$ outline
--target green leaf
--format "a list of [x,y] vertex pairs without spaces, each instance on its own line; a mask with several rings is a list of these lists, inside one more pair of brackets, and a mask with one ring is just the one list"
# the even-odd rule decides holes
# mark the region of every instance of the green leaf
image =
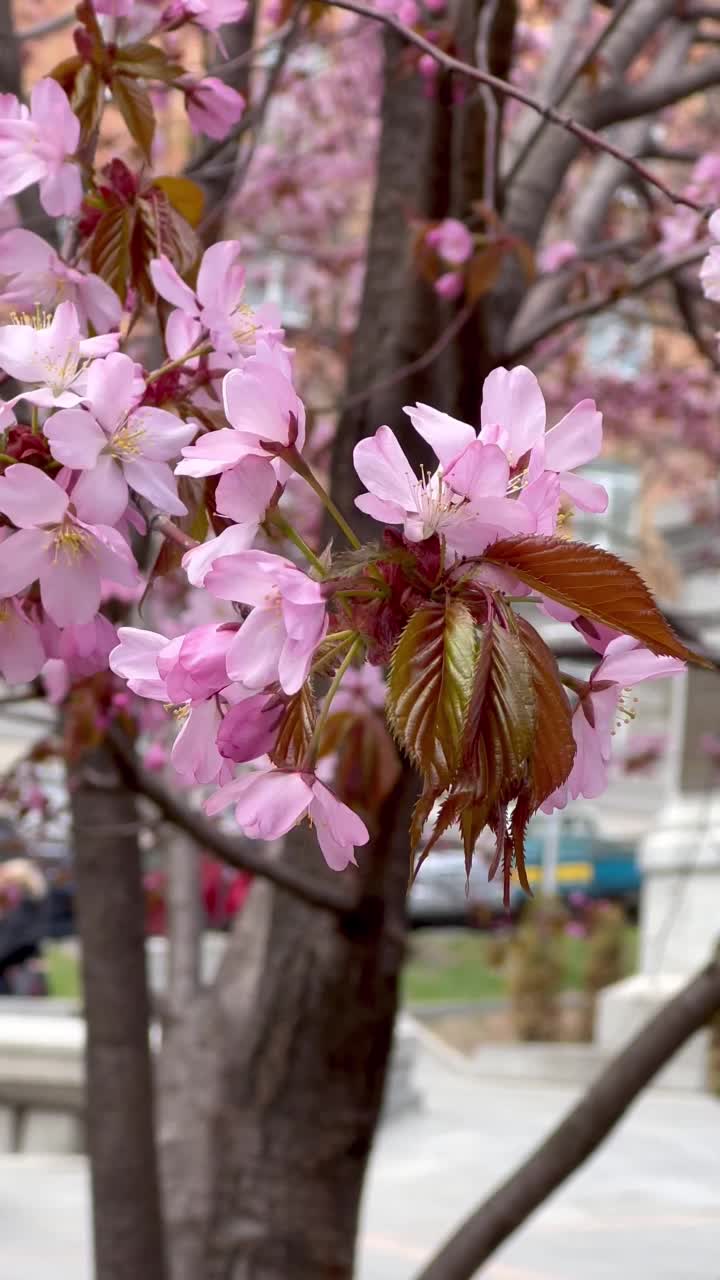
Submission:
[[553,537],[521,536],[497,541],[483,557],[485,561],[511,571],[518,578],[536,591],[576,611],[583,616],[634,637],[656,654],[669,655],[707,667],[713,667],[713,663],[689,650],[674,633],[658,608],[648,588],[636,570],[612,554],[597,547]]
[[155,128],[155,120],[153,106],[148,92],[132,78],[116,73],[113,77],[111,86],[113,99],[124,120],[129,132],[143,153],[146,160],[151,161],[151,151]]
[[388,684],[388,717],[397,739],[432,787],[442,790],[450,784],[460,763],[463,730],[475,665],[476,635],[472,616],[461,602],[450,599],[419,608],[410,618],[393,653]]
[[204,192],[200,186],[187,178],[170,176],[162,176],[154,179],[154,186],[159,188],[165,192],[171,205],[185,220],[192,227],[197,226],[202,217],[204,206]]
[[131,270],[130,246],[135,218],[134,210],[129,206],[116,205],[108,209],[102,216],[93,234],[90,246],[90,263],[92,271],[102,277],[115,291],[124,304],[130,282]]

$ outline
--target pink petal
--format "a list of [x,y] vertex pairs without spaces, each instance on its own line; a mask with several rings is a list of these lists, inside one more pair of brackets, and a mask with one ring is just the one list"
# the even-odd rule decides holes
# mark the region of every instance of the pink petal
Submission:
[[51,561],[46,562],[40,573],[40,592],[43,605],[52,620],[59,626],[89,622],[98,610],[101,597],[100,573],[91,555],[85,550],[78,553],[74,549],[67,551],[59,547]]
[[80,122],[72,111],[67,97],[57,81],[49,77],[37,82],[31,91],[30,108],[33,122],[39,126],[44,141],[53,143],[66,154],[74,153],[78,145],[80,134]]
[[206,250],[199,269],[197,281],[197,297],[204,307],[234,308],[241,299],[244,280],[244,269],[234,267],[242,249],[240,242],[235,240],[220,241]]
[[645,680],[680,674],[685,671],[685,664],[680,660],[667,656],[659,656],[640,645],[631,637],[621,635],[607,646],[604,657],[593,677],[593,681],[609,680],[623,687],[629,687]]
[[193,706],[186,718],[172,748],[170,759],[174,769],[183,777],[200,785],[208,784],[216,779],[224,763],[216,745],[216,737],[220,719],[215,699]]
[[454,492],[471,499],[475,499],[485,495],[500,497],[505,495],[509,478],[509,463],[503,451],[495,445],[483,443],[474,439],[444,474],[444,480]]
[[255,536],[256,529],[251,525],[236,525],[223,530],[220,535],[187,552],[183,558],[182,565],[192,586],[203,586],[216,560],[230,557],[249,548]]
[[586,399],[580,402],[549,431],[544,435],[545,453],[544,461],[547,468],[558,472],[570,471],[594,459],[600,452],[602,445],[602,414],[597,411],[595,403],[592,399]]
[[498,425],[507,432],[508,442],[507,455],[514,465],[542,437],[545,430],[546,413],[543,395],[536,377],[531,371],[523,366],[518,366],[509,371],[501,367],[492,371],[484,382],[481,420],[483,429]]
[[242,370],[230,370],[223,382],[223,399],[226,417],[235,429],[247,438],[247,443],[256,447],[259,440],[286,445],[290,440],[291,418],[299,424],[301,416],[304,422],[304,411],[291,383],[277,368],[264,364],[248,360]]
[[417,507],[417,495],[419,484],[401,447],[392,431],[386,426],[381,426],[372,437],[360,441],[353,451],[353,461],[356,472],[369,491],[376,497],[399,506],[405,511],[415,511]]
[[165,338],[168,354],[171,359],[180,359],[184,356],[198,344],[202,333],[202,327],[201,322],[180,309],[176,309],[169,315],[165,331]]
[[514,500],[501,498],[486,498],[476,510],[470,509],[449,520],[442,530],[450,547],[464,556],[478,555],[498,539],[516,534],[534,532],[535,518],[530,510]]
[[228,428],[206,433],[194,444],[182,449],[183,459],[175,469],[175,474],[199,477],[220,473],[236,465],[250,451],[247,442],[234,431]]
[[579,509],[602,514],[607,508],[608,504],[608,496],[604,486],[585,477],[576,475],[569,472],[561,472],[560,477],[560,488]]
[[29,528],[10,535],[2,544],[0,552],[0,597],[8,597],[25,588],[35,581],[51,560],[50,539],[48,534],[39,529]]
[[167,463],[151,461],[144,459],[134,459],[123,462],[124,476],[131,488],[149,500],[159,511],[178,516],[187,514],[187,508],[178,496],[176,483],[173,473]]
[[408,415],[414,428],[431,447],[445,468],[470,444],[476,439],[476,432],[470,425],[425,404],[419,403],[414,406],[405,406],[403,411]]
[[215,493],[215,504],[217,512],[230,518],[238,524],[254,524],[256,529],[262,519],[277,487],[277,477],[270,461],[257,456],[248,456],[235,467],[222,474]]
[[158,294],[174,306],[193,316],[198,316],[198,310],[195,295],[189,287],[181,278],[173,265],[164,254],[150,262],[150,273],[153,284]]
[[139,585],[140,579],[133,553],[122,535],[117,529],[101,524],[86,527],[90,535],[90,551],[100,570],[102,579],[130,588],[135,588]]
[[218,749],[223,757],[238,763],[245,763],[267,754],[273,747],[279,725],[285,713],[285,705],[278,696],[259,693],[239,703],[228,711],[224,717],[217,738]]
[[14,276],[21,272],[46,273],[57,260],[57,255],[49,244],[41,237],[30,231],[23,228],[14,228],[0,236],[0,275]]
[[86,395],[98,420],[107,433],[112,433],[129,411],[135,401],[134,390],[135,363],[124,353],[115,352],[102,359],[94,360],[88,369]]
[[5,373],[21,382],[34,382],[39,380],[42,372],[39,367],[36,332],[32,326],[23,324],[0,326],[0,366]]
[[403,523],[406,513],[404,508],[397,504],[385,501],[368,493],[364,493],[355,498],[355,504],[358,509],[372,518],[384,524],[394,524]]
[[109,666],[112,671],[127,681],[129,688],[140,696],[166,702],[168,698],[165,682],[159,677],[157,666],[158,655],[167,644],[167,638],[154,632],[132,627],[121,627],[118,631],[119,644],[109,654]]
[[249,838],[269,840],[278,839],[292,829],[304,815],[312,799],[312,790],[299,773],[274,771],[255,774],[252,786],[247,787],[238,798],[235,809],[235,817],[238,824]]
[[98,334],[104,334],[119,327],[122,314],[122,305],[115,291],[99,276],[93,273],[84,276],[78,287],[80,301],[90,323]]
[[129,499],[128,488],[122,467],[117,460],[108,454],[101,454],[93,470],[84,471],[78,478],[72,490],[71,500],[80,519],[90,524],[103,521],[114,524],[122,517],[127,508]]
[[33,680],[39,674],[46,660],[44,648],[37,630],[11,601],[0,602],[0,672],[8,684],[15,684]]
[[31,528],[36,526],[58,524],[63,518],[70,499],[60,486],[37,468],[23,463],[19,463],[8,467],[3,476],[0,476],[0,510],[19,528]]
[[49,442],[52,456],[64,465],[73,469],[87,470],[96,466],[100,453],[107,443],[106,435],[90,413],[80,408],[62,410],[50,416],[44,424],[44,433]]
[[80,170],[76,164],[65,163],[55,172],[51,173],[40,182],[39,190],[40,202],[46,213],[53,217],[70,217],[77,213],[82,203],[83,190]]
[[278,666],[286,638],[286,634],[280,610],[255,608],[243,622],[228,650],[227,665],[229,679],[238,681],[249,689],[258,690],[263,689],[278,678]]
[[131,415],[130,426],[131,431],[142,430],[142,435],[138,442],[139,449],[143,457],[153,461],[167,462],[177,456],[183,447],[187,446],[197,433],[199,425],[195,422],[186,422],[173,413],[162,409],[142,406]]

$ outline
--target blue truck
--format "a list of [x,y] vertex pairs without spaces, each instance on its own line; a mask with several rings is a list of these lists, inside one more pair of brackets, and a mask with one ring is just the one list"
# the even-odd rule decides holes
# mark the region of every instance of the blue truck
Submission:
[[[561,816],[556,881],[558,894],[563,897],[576,893],[582,893],[593,899],[611,899],[623,901],[631,910],[636,908],[639,896],[641,877],[636,848],[631,842],[611,840],[600,835],[588,814],[571,814]],[[535,891],[542,885],[544,853],[548,819],[539,814],[530,824],[526,841],[526,860],[530,884]]]

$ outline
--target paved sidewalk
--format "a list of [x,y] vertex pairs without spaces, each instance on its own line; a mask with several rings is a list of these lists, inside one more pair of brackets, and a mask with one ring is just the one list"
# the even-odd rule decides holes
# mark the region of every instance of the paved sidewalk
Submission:
[[[483,1273],[484,1280],[720,1280],[720,1103],[704,1096],[657,1091],[647,1093],[594,1158],[501,1250]],[[571,1104],[578,1091],[566,1087],[505,1086],[458,1073],[423,1051],[417,1075],[424,1106],[385,1125],[376,1147],[365,1206],[359,1280],[409,1280],[458,1219],[514,1167]],[[87,1186],[84,1160],[72,1157],[8,1156],[0,1157],[0,1280],[89,1280]]]

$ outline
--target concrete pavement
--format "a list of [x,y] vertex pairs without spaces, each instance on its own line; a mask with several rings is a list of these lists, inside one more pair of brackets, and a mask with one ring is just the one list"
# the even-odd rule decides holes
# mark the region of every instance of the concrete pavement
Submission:
[[[486,1280],[720,1280],[720,1103],[706,1096],[656,1090],[646,1093],[603,1147],[500,1252],[482,1273]],[[563,1114],[578,1094],[567,1086],[504,1085],[474,1078],[470,1071],[459,1072],[422,1049],[417,1078],[424,1106],[390,1121],[382,1131],[374,1155],[364,1210],[359,1280],[409,1280],[461,1216],[503,1178]],[[78,1157],[7,1156],[0,1158],[0,1280],[89,1280],[87,1185],[84,1161]]]

